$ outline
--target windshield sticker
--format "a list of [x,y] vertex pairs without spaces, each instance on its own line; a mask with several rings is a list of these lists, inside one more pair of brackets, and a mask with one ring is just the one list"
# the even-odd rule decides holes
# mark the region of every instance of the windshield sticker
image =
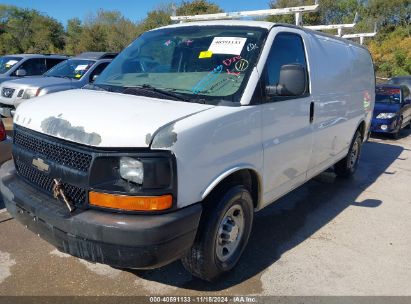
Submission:
[[240,72],[235,72],[231,71],[228,69],[226,69],[228,75],[236,76],[238,79],[240,76]]
[[165,46],[169,46],[172,42],[170,39],[168,40],[164,43]]
[[7,61],[5,65],[9,67],[12,66],[18,62],[17,60],[10,60],[8,61]]
[[242,58],[240,57],[242,56],[238,55],[237,56],[223,60],[223,64],[226,66],[230,66],[231,64],[236,62]]
[[382,95],[388,96],[398,94],[402,93],[401,92],[401,90],[396,88],[377,88],[376,91],[377,94]]
[[246,48],[248,52],[254,51],[254,50],[258,49],[258,48],[257,44],[253,43],[249,43]]
[[187,46],[191,46],[189,45],[195,41],[192,40],[186,40],[181,43],[183,43],[187,45]]
[[211,82],[215,80],[222,71],[223,69],[223,65],[219,65],[219,66],[215,68],[195,85],[192,90],[192,91],[194,94],[198,94],[200,92]]
[[213,54],[213,52],[209,51],[201,51],[199,55],[199,57],[200,59],[205,58],[211,58]]
[[81,74],[77,74],[76,73],[75,78],[81,78],[82,75]]
[[247,38],[235,37],[214,37],[214,38],[208,50],[213,52],[215,54],[227,54],[240,55],[243,48],[246,42]]
[[236,62],[235,67],[236,70],[240,72],[244,71],[248,68],[249,62],[245,59],[241,59],[240,61]]
[[87,64],[83,65],[78,65],[75,69],[75,71],[81,71],[85,70],[88,66]]

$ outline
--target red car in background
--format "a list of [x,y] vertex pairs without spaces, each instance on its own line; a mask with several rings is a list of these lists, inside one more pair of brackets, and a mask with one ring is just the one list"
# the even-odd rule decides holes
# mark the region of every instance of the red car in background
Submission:
[[6,135],[6,131],[3,123],[1,117],[0,120],[0,141],[1,141],[5,140],[7,136]]

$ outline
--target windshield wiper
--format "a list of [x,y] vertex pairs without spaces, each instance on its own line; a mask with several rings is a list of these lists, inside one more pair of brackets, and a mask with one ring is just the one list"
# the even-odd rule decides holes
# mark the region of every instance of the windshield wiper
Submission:
[[147,90],[164,95],[164,96],[168,96],[181,101],[187,102],[191,102],[191,100],[187,99],[179,94],[172,92],[171,90],[156,88],[148,84],[144,84],[140,86],[130,86],[124,87],[124,89],[123,94],[126,90],[131,89],[136,89]]

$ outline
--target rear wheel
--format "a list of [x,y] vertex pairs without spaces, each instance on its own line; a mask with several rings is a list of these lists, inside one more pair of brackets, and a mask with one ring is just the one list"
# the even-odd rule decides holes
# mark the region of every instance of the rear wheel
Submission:
[[348,152],[347,156],[334,165],[334,170],[337,175],[343,177],[348,177],[352,176],[355,172],[358,166],[360,155],[361,155],[362,137],[359,131],[356,131]]
[[252,198],[248,190],[242,186],[233,186],[219,195],[215,195],[205,202],[204,212],[200,224],[195,241],[191,249],[182,259],[182,263],[186,270],[187,270],[195,276],[205,280],[210,281],[227,272],[233,268],[237,263],[248,241],[252,226],[253,216],[253,203]]

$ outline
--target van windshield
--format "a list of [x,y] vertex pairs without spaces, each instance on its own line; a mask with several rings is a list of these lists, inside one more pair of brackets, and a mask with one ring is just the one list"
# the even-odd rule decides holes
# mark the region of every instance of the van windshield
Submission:
[[0,57],[0,74],[3,74],[10,70],[15,64],[22,60],[22,58],[21,57],[3,56],[4,57]]
[[160,29],[147,32],[142,35],[118,55],[97,79],[94,85],[120,93],[129,88],[148,87],[176,93],[184,96],[187,100],[198,99],[215,102],[222,101],[240,101],[241,95],[250,74],[256,63],[268,30],[260,28],[236,26],[184,26]]
[[58,64],[44,74],[44,76],[51,77],[55,77],[75,79],[77,80],[81,78],[90,68],[96,61],[91,60],[77,59],[68,59]]
[[376,102],[379,103],[400,103],[401,101],[401,90],[397,88],[377,88],[376,91]]

